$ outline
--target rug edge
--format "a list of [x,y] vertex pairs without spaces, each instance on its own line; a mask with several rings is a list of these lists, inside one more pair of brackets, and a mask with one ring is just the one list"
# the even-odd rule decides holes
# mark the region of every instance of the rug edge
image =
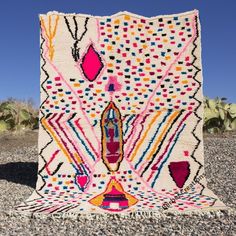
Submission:
[[170,210],[148,211],[144,211],[128,212],[120,214],[104,213],[97,212],[95,213],[80,213],[76,212],[56,213],[51,214],[26,212],[16,211],[18,210],[1,211],[1,213],[11,217],[19,217],[17,216],[24,217],[42,219],[51,219],[49,218],[62,219],[91,220],[104,218],[105,219],[109,218],[109,217],[117,219],[144,219],[149,218],[160,219],[164,219],[170,217],[182,216],[184,217],[205,216],[209,218],[214,217],[220,218],[226,216],[236,216],[236,209],[231,207],[223,206],[218,207],[209,207],[204,209],[198,210],[192,210],[181,212]]
[[87,17],[91,17],[101,19],[109,17],[115,17],[123,15],[128,15],[139,18],[150,20],[152,20],[164,17],[167,18],[175,16],[181,16],[195,14],[199,14],[199,10],[195,9],[193,9],[193,10],[181,12],[179,13],[169,14],[150,16],[150,17],[135,13],[128,11],[117,11],[116,13],[109,15],[103,15],[105,16],[99,15],[94,15],[86,13],[66,13],[55,11],[49,11],[45,13],[41,13],[37,15],[40,17],[49,16],[55,15],[66,16],[74,16]]

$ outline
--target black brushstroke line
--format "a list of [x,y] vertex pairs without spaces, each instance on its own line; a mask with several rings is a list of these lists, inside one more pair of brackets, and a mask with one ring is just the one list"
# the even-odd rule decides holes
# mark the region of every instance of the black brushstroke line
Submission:
[[140,176],[143,177],[144,174],[148,169],[153,162],[155,158],[155,157],[160,150],[168,134],[172,128],[173,126],[177,121],[182,114],[183,112],[183,110],[180,110],[180,112],[176,118],[175,118],[171,124],[171,125],[165,134],[165,135],[158,146],[158,148],[154,154],[153,155],[151,160],[150,160],[148,164],[142,172]]
[[45,207],[46,206],[44,206],[37,204],[37,206],[30,206],[29,204],[29,207],[24,209],[21,209],[21,211],[30,211],[34,212],[41,209]]
[[[44,130],[45,130],[51,139],[46,145],[42,148],[41,149],[39,153],[39,154],[42,158],[44,162],[44,164],[40,170],[38,171],[38,175],[42,177],[40,178],[42,178],[44,183],[38,190],[39,191],[41,191],[46,184],[46,182],[43,177],[41,173],[42,173],[42,172],[45,168],[47,164],[47,162],[43,156],[42,153],[53,141],[53,139],[51,135],[48,131],[43,125],[42,123],[42,126]],[[51,114],[53,113],[49,113],[48,115],[47,113],[47,116]]]
[[71,30],[69,22],[66,16],[64,16],[65,21],[68,29],[73,39],[76,40],[75,36],[73,34],[72,30]]
[[36,209],[35,209],[31,212],[40,212],[41,209],[43,209],[44,211],[45,207],[46,206],[41,206],[43,207],[40,207]]
[[58,172],[60,168],[64,163],[62,162],[60,162],[57,166],[55,170],[53,171],[51,175],[53,176],[54,175]]
[[55,212],[58,213],[67,209],[69,209],[73,207],[75,205],[70,203],[66,205],[63,205],[59,206],[54,210],[49,213],[51,214]]
[[[192,52],[191,50],[191,54],[193,57],[192,65],[196,70],[193,77],[193,80],[198,83],[199,86],[198,87],[195,91],[192,98],[196,101],[198,102],[198,106],[195,109],[193,113],[197,118],[198,120],[191,133],[197,141],[197,143],[191,155],[190,155],[195,162],[199,165],[199,167],[194,177],[194,181],[195,181],[200,171],[203,166],[195,157],[195,153],[199,146],[201,142],[201,141],[197,136],[195,133],[196,129],[201,121],[202,119],[202,118],[198,116],[197,111],[202,104],[202,102],[195,97],[202,85],[201,82],[196,79],[197,75],[202,70],[196,66],[195,63],[197,59],[197,58],[194,53],[197,48],[197,46],[196,41],[197,41],[199,37],[198,20],[197,16],[195,16],[195,20],[196,36],[194,40],[193,39],[193,44],[194,46]],[[205,186],[199,182],[199,183],[202,187],[202,189],[200,192],[201,195],[202,193],[205,188]]]
[[71,205],[70,205],[64,208],[62,208],[56,211],[56,213],[59,213],[64,211],[67,212],[72,209],[77,207],[80,205],[73,204]]
[[86,17],[84,25],[85,30],[84,31],[81,36],[78,40],[81,41],[86,33],[88,29],[87,26],[87,22],[88,24],[89,17]]
[[72,55],[76,63],[80,58],[80,48],[78,48],[78,44],[82,39],[86,33],[88,29],[87,30],[87,25],[89,18],[90,17],[86,17],[84,24],[84,29],[85,29],[83,33],[82,33],[80,37],[78,37],[78,24],[74,15],[73,18],[73,19],[75,27],[75,31],[74,35],[70,26],[70,24],[66,16],[64,16],[65,22],[70,33],[72,37],[75,41],[73,45],[73,47],[71,47]]
[[75,36],[77,40],[78,36],[77,38],[78,33],[77,35],[78,31],[78,26],[77,22],[75,18],[75,16],[73,16],[73,18],[75,26]]
[[122,120],[123,122],[126,118],[126,117],[130,116],[130,114],[125,114],[121,117],[123,117]]
[[[211,197],[211,198],[215,199],[214,200],[210,206],[214,206],[216,202],[218,199]],[[205,194],[204,196],[206,196]]]
[[47,162],[46,161],[42,154],[42,153],[47,147],[47,146],[53,142],[53,140],[50,134],[43,125],[42,123],[42,119],[45,117],[45,113],[43,111],[43,106],[45,102],[46,102],[49,97],[49,95],[47,91],[43,86],[49,78],[49,74],[48,73],[45,69],[44,66],[46,65],[46,61],[44,57],[43,58],[44,49],[43,51],[43,46],[45,42],[45,40],[42,34],[42,26],[40,22],[41,31],[40,29],[40,33],[41,39],[42,41],[40,47],[41,51],[40,56],[41,54],[41,59],[43,60],[43,64],[41,66],[41,70],[45,73],[46,77],[44,81],[40,84],[41,88],[47,95],[46,99],[42,102],[40,106],[40,110],[42,114],[42,116],[40,120],[40,123],[42,127],[47,133],[51,139],[51,141],[50,141],[40,150],[39,155],[42,159],[44,162],[44,163],[43,167],[39,170],[38,169],[38,174],[42,179],[43,183],[41,187],[37,190],[39,191],[46,185],[46,181],[45,180],[41,174],[46,165]]
[[[23,208],[30,206],[36,206],[39,204],[37,203],[36,203],[29,205],[24,202],[22,202],[26,205],[21,205],[16,207],[16,209]],[[38,200],[37,198],[36,200]],[[40,197],[40,199],[41,199],[41,198]]]
[[[42,89],[47,95],[46,99],[44,100],[40,106],[40,110],[43,115],[40,120],[41,125],[42,127],[49,136],[52,139],[40,150],[39,155],[43,159],[44,163],[43,167],[38,171],[38,175],[42,178],[43,182],[43,184],[38,190],[38,191],[42,190],[42,189],[46,184],[46,182],[41,174],[47,164],[47,162],[43,156],[42,153],[53,141],[53,139],[51,135],[48,131],[43,125],[42,123],[42,119],[46,117],[47,118],[53,113],[48,113],[45,117],[45,113],[43,111],[42,107],[43,105],[49,97],[49,95],[47,91],[43,86],[49,78],[49,74],[47,72],[44,68],[45,64],[46,66],[46,61],[44,57],[43,56],[43,45],[45,41],[45,40],[42,34],[42,29],[41,31],[41,36],[42,42],[40,46],[41,52],[41,57],[43,61],[43,63],[41,67],[41,70],[44,72],[46,76],[45,80],[41,83],[41,87]],[[53,173],[54,174],[57,172],[63,163],[59,163],[56,169]],[[41,196],[39,193],[38,194]]]
[[[36,210],[36,211],[40,213],[46,211],[46,210],[50,210],[51,208],[55,207],[55,205],[51,205],[49,206],[47,205],[41,208]],[[56,206],[57,206],[57,205],[56,204]]]
[[[42,198],[39,198],[33,199],[36,200],[43,198],[43,196],[37,191],[39,190],[35,190],[35,194],[36,193]],[[29,202],[31,201],[26,201]],[[32,201],[33,201],[33,200],[32,200]]]

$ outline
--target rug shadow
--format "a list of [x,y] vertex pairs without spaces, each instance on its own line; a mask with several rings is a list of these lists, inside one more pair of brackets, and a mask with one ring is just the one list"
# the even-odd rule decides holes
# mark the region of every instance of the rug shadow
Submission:
[[30,187],[35,188],[37,179],[37,175],[38,163],[34,162],[9,162],[11,163],[1,164],[0,165],[0,181],[1,179],[16,183],[29,186]]

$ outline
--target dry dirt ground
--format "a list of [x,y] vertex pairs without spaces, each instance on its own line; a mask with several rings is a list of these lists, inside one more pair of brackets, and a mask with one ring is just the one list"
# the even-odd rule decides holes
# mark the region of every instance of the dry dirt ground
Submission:
[[[37,177],[37,132],[29,132],[19,135],[0,135],[0,235],[94,235],[163,235],[236,235],[236,214],[227,212],[209,215],[179,216],[170,215],[165,218],[160,219],[152,218],[133,219],[107,218],[108,219],[99,218],[91,220],[85,219],[57,219],[49,217],[43,219],[18,216],[10,216],[7,212],[24,200],[28,198],[34,189]],[[233,209],[236,208],[236,134],[228,134],[230,135],[211,136],[207,135],[204,139],[205,149],[205,170],[209,188],[213,190],[225,204]]]

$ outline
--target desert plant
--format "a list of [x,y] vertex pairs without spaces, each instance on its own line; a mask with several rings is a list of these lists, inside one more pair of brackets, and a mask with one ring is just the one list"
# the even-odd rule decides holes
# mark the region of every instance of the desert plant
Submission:
[[205,132],[211,133],[215,133],[227,131],[236,130],[236,104],[228,103],[226,103],[227,98],[220,98],[218,97],[214,99],[210,99],[206,96],[204,99],[204,124],[203,128]]
[[37,110],[33,108],[32,104],[29,102],[19,101],[11,98],[7,100],[0,103],[0,132],[2,132],[8,130],[15,130],[32,129],[36,127],[37,127],[38,123],[38,117],[37,119],[38,114]]

